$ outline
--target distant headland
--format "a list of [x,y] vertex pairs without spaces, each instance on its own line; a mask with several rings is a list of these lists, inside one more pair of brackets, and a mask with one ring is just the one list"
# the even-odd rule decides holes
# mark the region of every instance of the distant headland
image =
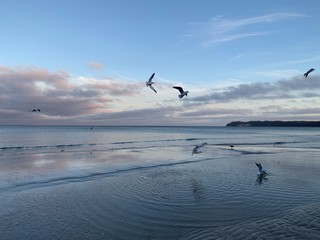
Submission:
[[320,127],[320,121],[249,121],[245,122],[239,121],[233,121],[227,124],[226,123],[226,127]]

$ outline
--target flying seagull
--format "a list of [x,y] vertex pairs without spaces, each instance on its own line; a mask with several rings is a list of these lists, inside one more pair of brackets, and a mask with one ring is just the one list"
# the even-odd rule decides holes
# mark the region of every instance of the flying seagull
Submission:
[[184,91],[182,87],[178,86],[173,86],[173,88],[178,89],[180,93],[178,96],[179,98],[183,98],[183,97],[188,95],[189,91]]
[[309,69],[305,74],[304,72],[304,77],[307,78],[309,74],[315,70],[316,69],[313,68]]
[[32,109],[32,112],[41,112],[41,110],[39,109]]
[[194,154],[198,154],[202,152],[198,150],[200,149],[200,148],[208,144],[205,142],[201,144],[195,146],[192,152],[192,156]]
[[254,163],[257,165],[258,169],[258,171],[257,176],[262,178],[266,176],[267,175],[269,174],[263,169],[263,168],[261,163]]
[[152,81],[153,78],[155,74],[154,72],[149,79],[150,80],[146,81],[146,86],[151,88],[156,94],[157,92],[152,85],[153,84],[155,83],[153,82]]

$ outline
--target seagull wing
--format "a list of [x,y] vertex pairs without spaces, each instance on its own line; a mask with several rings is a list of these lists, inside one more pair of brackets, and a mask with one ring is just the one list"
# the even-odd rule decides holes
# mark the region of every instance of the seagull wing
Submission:
[[197,152],[199,150],[199,146],[198,145],[193,148],[193,152]]
[[156,94],[157,92],[152,85],[149,85],[150,89],[151,88]]
[[198,150],[199,152],[199,147],[197,144],[197,147],[196,145],[192,151],[192,155],[195,154],[199,153]]
[[149,79],[148,81],[151,82],[155,74],[154,72]]
[[304,74],[305,78],[308,77],[309,73],[313,72],[313,71],[316,69],[312,68],[310,69],[305,73]]
[[184,92],[182,87],[178,86],[173,86],[173,88],[178,89],[181,94]]

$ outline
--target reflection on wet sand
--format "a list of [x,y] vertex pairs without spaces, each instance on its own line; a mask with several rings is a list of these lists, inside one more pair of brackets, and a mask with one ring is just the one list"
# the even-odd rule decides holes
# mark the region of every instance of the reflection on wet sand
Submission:
[[201,180],[200,180],[196,178],[192,178],[191,181],[191,187],[194,198],[198,200],[204,199],[206,196],[206,192],[205,188],[202,183]]
[[268,179],[266,176],[260,175],[258,177],[257,175],[256,181],[260,184],[264,183],[263,182],[263,181],[267,181]]

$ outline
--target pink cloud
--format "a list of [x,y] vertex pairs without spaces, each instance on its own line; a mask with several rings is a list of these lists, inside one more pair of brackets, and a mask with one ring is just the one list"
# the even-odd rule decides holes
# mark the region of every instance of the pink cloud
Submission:
[[90,68],[96,70],[102,70],[104,67],[104,65],[100,63],[93,61],[91,61],[86,65]]
[[[63,71],[53,72],[43,69],[29,67],[9,68],[0,66],[0,112],[1,110],[0,124],[19,122],[25,122],[31,115],[33,119],[39,120],[44,119],[71,118],[78,118],[85,115],[90,115],[106,111],[111,108],[114,103],[112,96],[132,96],[138,93],[137,83],[128,83],[124,81],[117,81],[110,79],[83,81],[72,78],[69,74]],[[40,108],[42,113],[35,115],[27,112],[34,108]]]

